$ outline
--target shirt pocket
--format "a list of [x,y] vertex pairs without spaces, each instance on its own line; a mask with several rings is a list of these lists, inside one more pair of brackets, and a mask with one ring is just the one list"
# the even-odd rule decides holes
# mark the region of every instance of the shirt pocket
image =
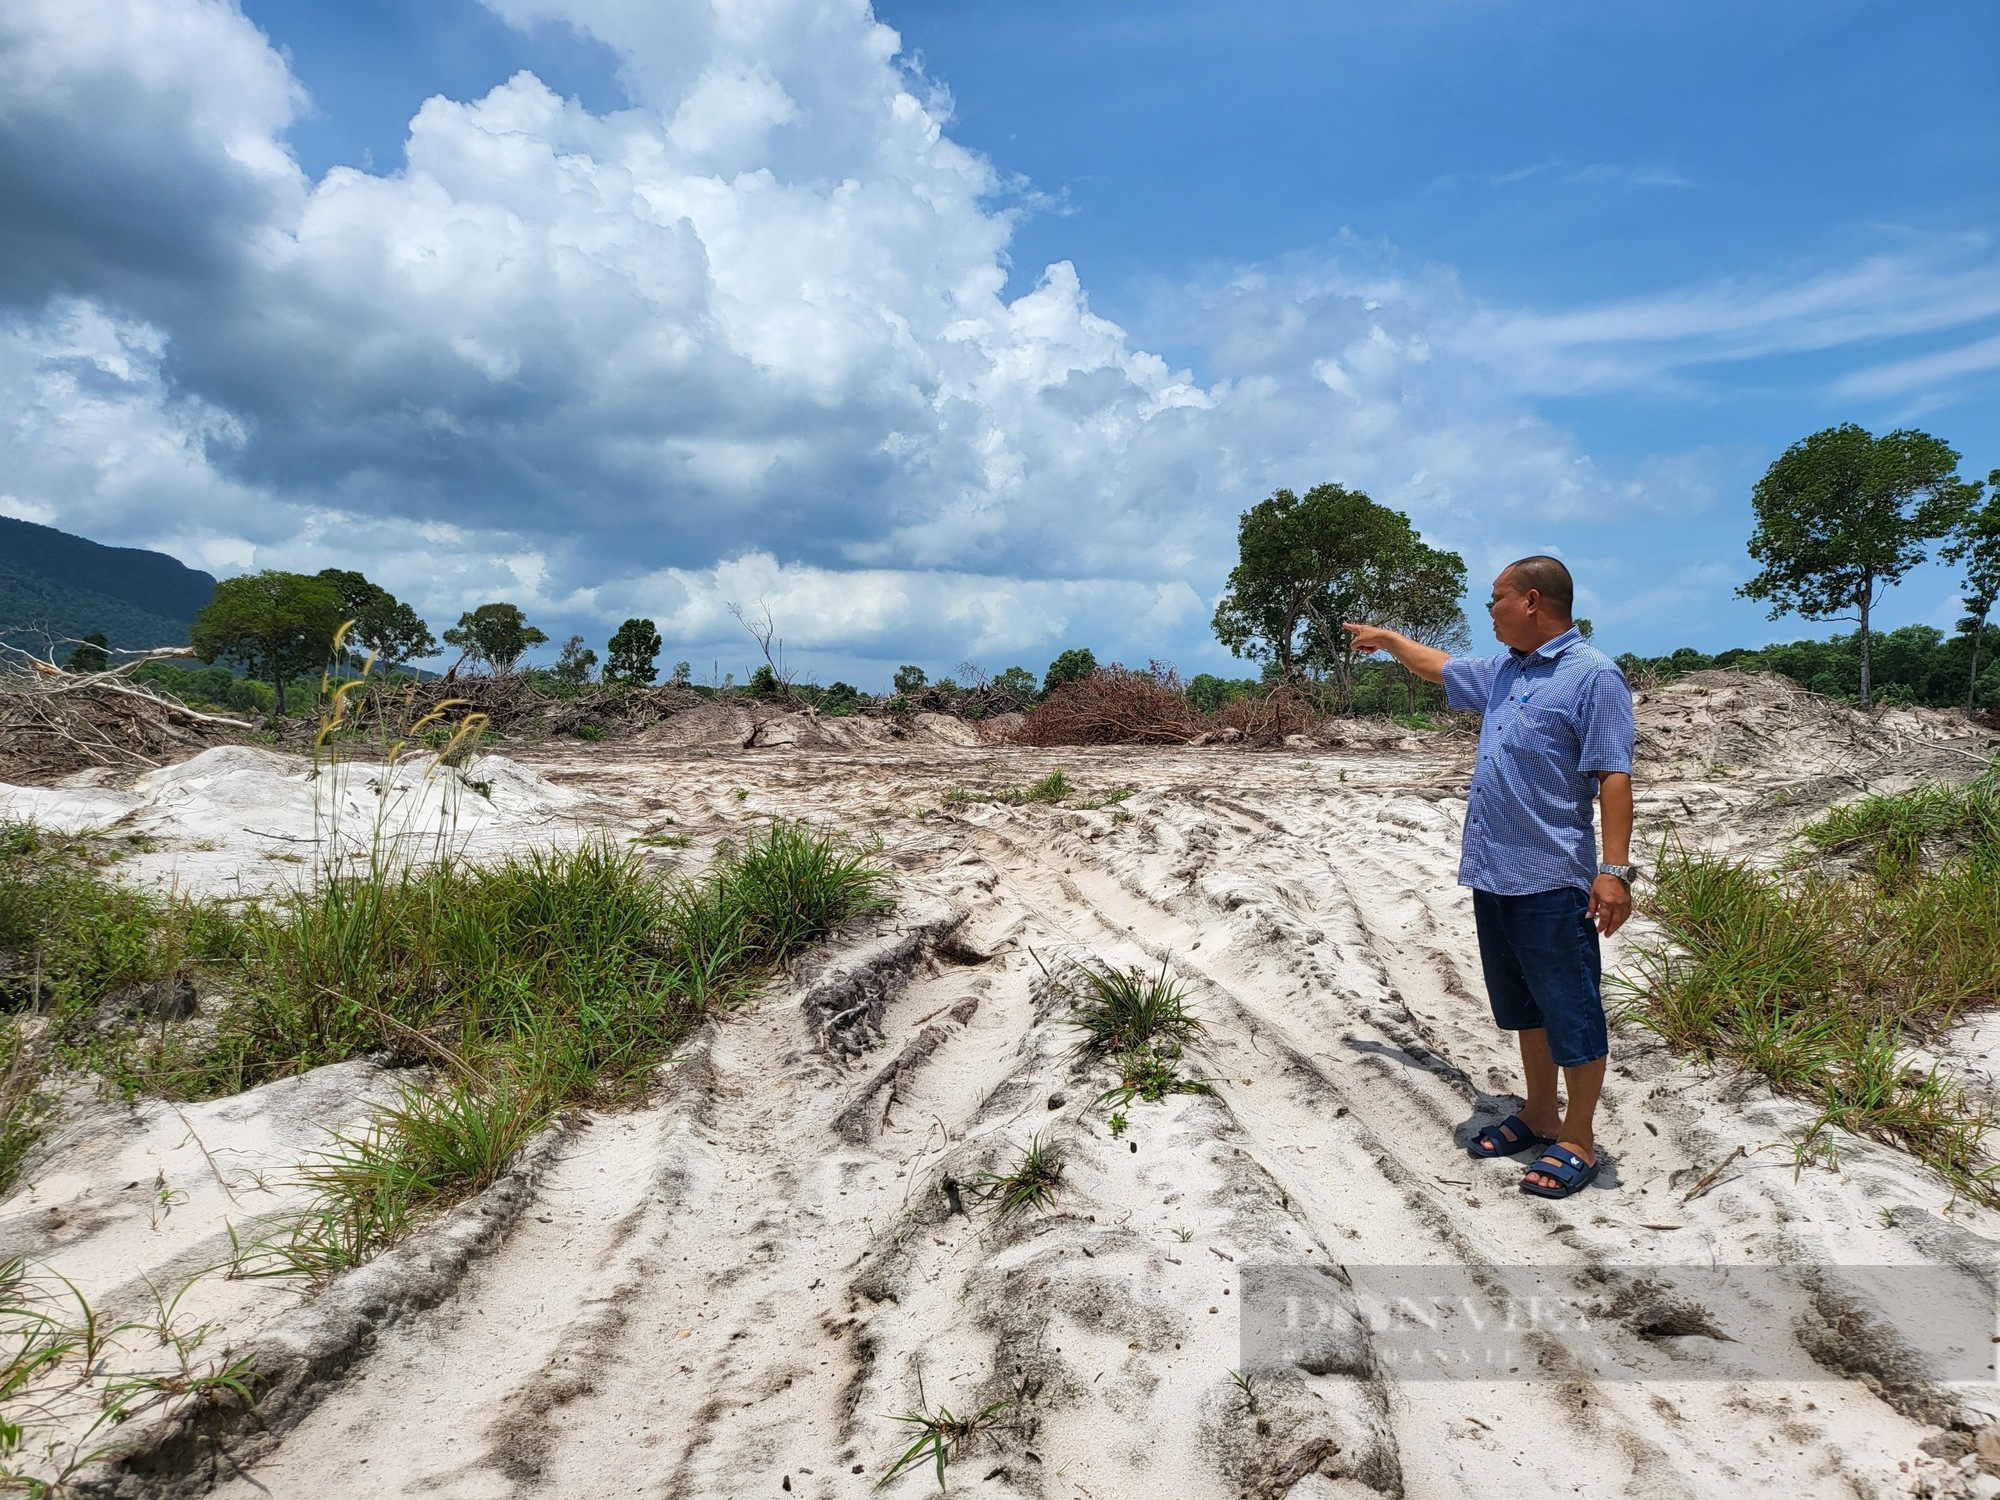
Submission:
[[1565,760],[1567,768],[1572,768],[1581,748],[1573,717],[1565,709],[1539,705],[1530,700],[1517,703],[1509,721],[1509,738],[1518,748],[1547,753]]

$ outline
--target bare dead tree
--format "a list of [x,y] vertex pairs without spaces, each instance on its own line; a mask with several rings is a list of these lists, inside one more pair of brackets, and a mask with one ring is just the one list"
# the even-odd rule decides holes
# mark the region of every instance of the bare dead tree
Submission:
[[785,668],[782,638],[777,635],[774,622],[767,602],[759,601],[760,617],[753,617],[739,604],[731,603],[728,607],[731,614],[752,636],[757,643],[782,697],[789,698],[797,670]]

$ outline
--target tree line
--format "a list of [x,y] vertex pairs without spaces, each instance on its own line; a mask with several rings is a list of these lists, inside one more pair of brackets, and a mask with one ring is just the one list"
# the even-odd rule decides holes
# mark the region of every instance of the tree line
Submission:
[[[1620,657],[1629,670],[1666,675],[1717,666],[1778,671],[1815,690],[1858,700],[1977,706],[2000,700],[2000,649],[1987,619],[2000,595],[2000,469],[1983,484],[1958,476],[1959,454],[1939,438],[1908,428],[1877,437],[1851,422],[1814,433],[1775,459],[1751,493],[1756,524],[1748,550],[1761,569],[1736,592],[1769,605],[1772,617],[1854,621],[1851,635],[1707,655],[1688,647],[1659,658]],[[1195,677],[1186,688],[1196,707],[1209,711],[1246,692],[1307,689],[1335,712],[1414,711],[1435,701],[1435,692],[1388,662],[1358,658],[1340,621],[1364,618],[1450,652],[1470,650],[1463,558],[1423,540],[1406,515],[1336,482],[1278,490],[1238,518],[1238,556],[1211,618],[1214,636],[1237,657],[1261,664],[1257,678]],[[327,669],[393,668],[457,649],[448,677],[469,669],[510,676],[547,636],[512,602],[488,602],[466,612],[438,639],[414,609],[356,570],[328,569],[312,575],[272,570],[224,580],[192,626],[194,654],[271,685],[277,714],[288,709],[288,686]],[[1954,636],[1916,625],[1881,635],[1872,622],[1883,595],[1933,552],[1961,570],[1966,614]],[[915,664],[895,669],[891,701],[976,687],[1028,705],[1099,665],[1088,648],[1071,647],[1039,679],[1019,665],[990,678],[970,664],[933,684]],[[609,638],[599,681],[615,688],[656,683],[662,639],[652,620],[631,617]],[[845,708],[868,698],[848,683],[796,688],[773,654],[768,613],[761,625],[745,621],[767,656],[745,690]],[[562,644],[555,665],[533,675],[554,690],[582,690],[598,671],[599,654],[578,634]],[[71,664],[100,671],[105,657],[98,641],[79,649]],[[668,681],[690,685],[690,665],[681,661]]]

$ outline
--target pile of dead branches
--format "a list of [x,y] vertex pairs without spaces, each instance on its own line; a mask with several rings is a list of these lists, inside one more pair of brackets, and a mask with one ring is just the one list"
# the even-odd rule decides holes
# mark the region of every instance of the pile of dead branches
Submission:
[[974,721],[1027,712],[1032,705],[1028,699],[998,686],[986,685],[966,687],[944,687],[929,685],[916,691],[866,703],[857,712],[867,716],[886,717],[923,712],[946,714]]
[[1156,662],[1145,672],[1114,665],[1100,668],[1085,677],[1058,686],[1020,722],[1012,735],[1017,743],[1036,746],[1185,743],[1210,727],[1206,718],[1188,703],[1180,679],[1171,667]]
[[1264,693],[1254,693],[1235,698],[1207,718],[1205,727],[1214,738],[1223,739],[1233,730],[1244,742],[1254,744],[1275,742],[1293,734],[1314,734],[1334,715],[1321,697],[1308,690],[1282,684]]
[[102,672],[72,673],[16,647],[0,644],[0,780],[21,784],[48,782],[81,770],[104,767],[144,771],[175,763],[214,745],[240,740],[256,728],[247,720],[198,712],[142,683],[131,682],[128,674],[145,660],[192,656],[186,647],[135,654]]
[[1187,743],[1269,745],[1294,735],[1323,735],[1336,716],[1325,695],[1308,686],[1286,685],[1236,698],[1214,713],[1203,713],[1188,703],[1182,682],[1171,666],[1154,661],[1145,672],[1113,665],[1055,689],[1013,731],[1016,742],[1035,746]]
[[[515,739],[572,734],[589,725],[609,738],[630,734],[701,703],[703,698],[691,689],[670,684],[645,688],[593,683],[571,695],[555,695],[522,673],[372,684],[348,697],[348,720],[361,730],[381,726],[396,734],[436,713],[435,723],[451,729],[471,715],[483,715],[491,733]],[[303,722],[299,731],[309,736],[317,725]]]

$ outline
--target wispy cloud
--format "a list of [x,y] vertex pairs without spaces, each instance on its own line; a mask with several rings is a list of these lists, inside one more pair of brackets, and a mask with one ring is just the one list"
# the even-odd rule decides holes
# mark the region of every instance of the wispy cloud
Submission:
[[1600,162],[1579,164],[1558,157],[1498,172],[1445,174],[1432,179],[1429,185],[1433,191],[1449,191],[1467,188],[1507,189],[1534,182],[1580,188],[1633,188],[1690,189],[1697,186],[1695,179],[1664,165],[1640,165]]
[[1456,336],[1456,346],[1470,355],[1507,368],[1526,391],[1566,393],[1679,384],[1686,373],[1702,366],[1838,348],[1962,327],[2000,316],[2000,256],[1984,236],[1957,240],[1918,251],[1874,256],[1849,267],[1790,280],[1727,280],[1556,312],[1502,309],[1481,310]]
[[2000,368],[2000,334],[1947,350],[1873,366],[1846,375],[1832,387],[1838,395],[1853,397],[1886,397],[1930,390],[1950,384],[1960,377]]

